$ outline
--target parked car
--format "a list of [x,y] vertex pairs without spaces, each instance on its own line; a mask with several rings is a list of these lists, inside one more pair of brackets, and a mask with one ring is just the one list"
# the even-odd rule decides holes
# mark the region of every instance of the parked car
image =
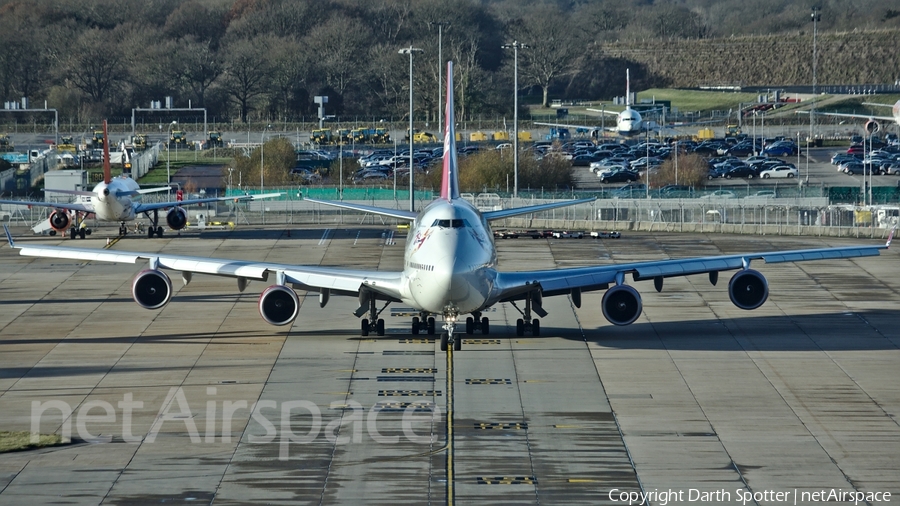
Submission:
[[629,184],[621,187],[611,193],[611,196],[621,198],[643,197],[646,195],[647,189],[645,184],[638,183],[636,184]]
[[622,182],[631,182],[639,180],[639,174],[635,172],[624,168],[604,175],[600,179],[603,184]]
[[724,177],[727,179],[731,179],[735,177],[751,179],[758,176],[759,174],[755,168],[749,165],[741,165],[733,166],[725,172]]
[[726,173],[731,167],[724,166],[717,166],[712,168],[708,171],[707,178],[711,180],[712,179],[720,178],[724,177]]
[[852,144],[848,149],[846,153],[856,155],[860,155],[864,154],[864,147],[860,144]]
[[768,146],[763,150],[763,154],[770,156],[782,156],[797,155],[797,147],[792,143],[784,141],[780,141]]
[[765,170],[760,173],[760,177],[764,179],[775,178],[794,178],[799,176],[799,172],[796,168],[785,165],[782,165]]
[[681,185],[669,184],[671,185],[666,185],[660,188],[658,193],[661,198],[678,198],[693,197],[693,188],[686,185]]
[[735,192],[728,190],[717,190],[699,198],[708,199],[728,199],[735,198]]
[[900,162],[895,162],[890,164],[883,168],[883,174],[890,175],[900,175]]

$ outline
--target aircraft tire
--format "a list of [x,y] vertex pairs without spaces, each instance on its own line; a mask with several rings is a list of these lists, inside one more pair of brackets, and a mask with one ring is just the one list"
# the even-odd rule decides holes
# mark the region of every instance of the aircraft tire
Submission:
[[70,231],[70,239],[73,239],[73,241],[76,237],[76,232],[77,232],[75,228],[71,228]]
[[419,333],[420,322],[419,317],[413,317],[412,320],[412,334],[414,335],[418,335]]
[[163,227],[161,226],[157,226],[156,229],[156,234],[158,238],[162,238],[163,236]]
[[489,320],[487,317],[483,317],[481,321],[481,331],[483,335],[486,335],[490,333]]
[[457,337],[454,341],[453,347],[454,351],[461,351],[462,345],[462,341],[461,337]]
[[364,336],[368,336],[369,334],[369,320],[364,318],[361,322],[361,335]]
[[532,324],[532,335],[535,336],[539,336],[540,334],[540,320],[538,319],[533,319]]
[[475,325],[474,319],[471,317],[467,317],[466,322],[466,334],[470,335],[474,333],[474,329]]
[[517,319],[516,326],[516,335],[520,337],[525,335],[524,334],[524,323],[523,319]]
[[148,228],[148,238],[153,238],[154,232],[154,230],[152,226],[151,226],[149,227]]
[[81,228],[83,229],[79,229],[78,234],[81,239],[85,239],[86,237],[86,233],[85,229]]
[[433,317],[429,317],[427,321],[427,331],[428,335],[433,335],[436,333],[435,326],[435,320]]
[[445,352],[447,351],[448,343],[448,337],[446,333],[442,333],[441,336],[440,346],[440,350]]
[[378,319],[376,322],[376,334],[379,336],[384,336],[385,334],[385,323],[383,319]]

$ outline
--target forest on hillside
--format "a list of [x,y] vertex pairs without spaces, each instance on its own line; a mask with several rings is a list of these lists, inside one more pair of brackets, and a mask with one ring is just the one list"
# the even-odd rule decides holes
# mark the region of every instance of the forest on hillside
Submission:
[[[511,114],[514,50],[502,46],[517,41],[528,46],[517,50],[520,95],[542,104],[576,90],[580,98],[607,98],[624,93],[621,68],[630,62],[603,53],[604,44],[618,45],[678,42],[787,34],[795,38],[812,34],[811,6],[819,6],[818,34],[900,29],[900,6],[884,0],[803,0],[796,2],[769,0],[381,0],[31,0],[0,0],[0,94],[5,102],[27,97],[33,105],[57,108],[61,122],[85,123],[100,117],[127,117],[133,107],[146,107],[171,95],[174,107],[206,107],[213,121],[295,120],[315,117],[314,95],[329,95],[327,114],[398,119],[408,115],[409,56],[398,53],[401,48],[415,47],[413,70],[416,118],[428,120],[437,116],[441,59],[455,61],[456,112],[460,118]],[[655,75],[652,70],[637,74],[638,86],[670,83],[670,78]]]

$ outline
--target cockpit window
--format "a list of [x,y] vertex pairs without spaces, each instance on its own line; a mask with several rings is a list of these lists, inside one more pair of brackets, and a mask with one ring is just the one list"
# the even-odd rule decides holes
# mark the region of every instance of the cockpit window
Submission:
[[465,228],[469,226],[468,222],[464,219],[454,219],[450,220],[446,219],[436,219],[432,225],[433,227],[448,228]]

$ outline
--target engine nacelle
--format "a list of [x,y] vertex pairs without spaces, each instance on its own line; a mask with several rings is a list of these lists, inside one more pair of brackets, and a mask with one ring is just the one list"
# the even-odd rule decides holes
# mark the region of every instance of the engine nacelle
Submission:
[[629,325],[635,321],[640,315],[642,311],[642,301],[640,296],[636,289],[628,285],[617,285],[607,290],[602,299],[602,311],[605,318],[611,323],[621,326]]
[[69,226],[71,222],[71,218],[67,212],[62,210],[56,210],[51,213],[49,219],[49,223],[52,229],[58,232],[62,232],[66,230]]
[[738,272],[730,279],[728,290],[729,296],[733,304],[739,308],[747,310],[752,310],[758,308],[767,300],[768,294],[768,286],[766,278],[759,272],[751,269],[746,269]]
[[132,288],[132,294],[135,301],[138,305],[146,309],[158,309],[166,305],[169,301],[173,292],[171,280],[164,272],[153,269],[146,269],[137,274],[133,281]]
[[299,299],[293,289],[283,285],[273,285],[266,288],[261,294],[258,303],[259,312],[262,318],[269,324],[279,326],[291,324],[295,319],[298,314],[299,308]]
[[868,135],[872,135],[880,130],[880,125],[877,121],[873,120],[868,120],[865,124],[864,128]]
[[169,227],[173,230],[182,230],[187,224],[187,215],[184,209],[180,207],[175,207],[169,211],[166,216],[166,221]]

